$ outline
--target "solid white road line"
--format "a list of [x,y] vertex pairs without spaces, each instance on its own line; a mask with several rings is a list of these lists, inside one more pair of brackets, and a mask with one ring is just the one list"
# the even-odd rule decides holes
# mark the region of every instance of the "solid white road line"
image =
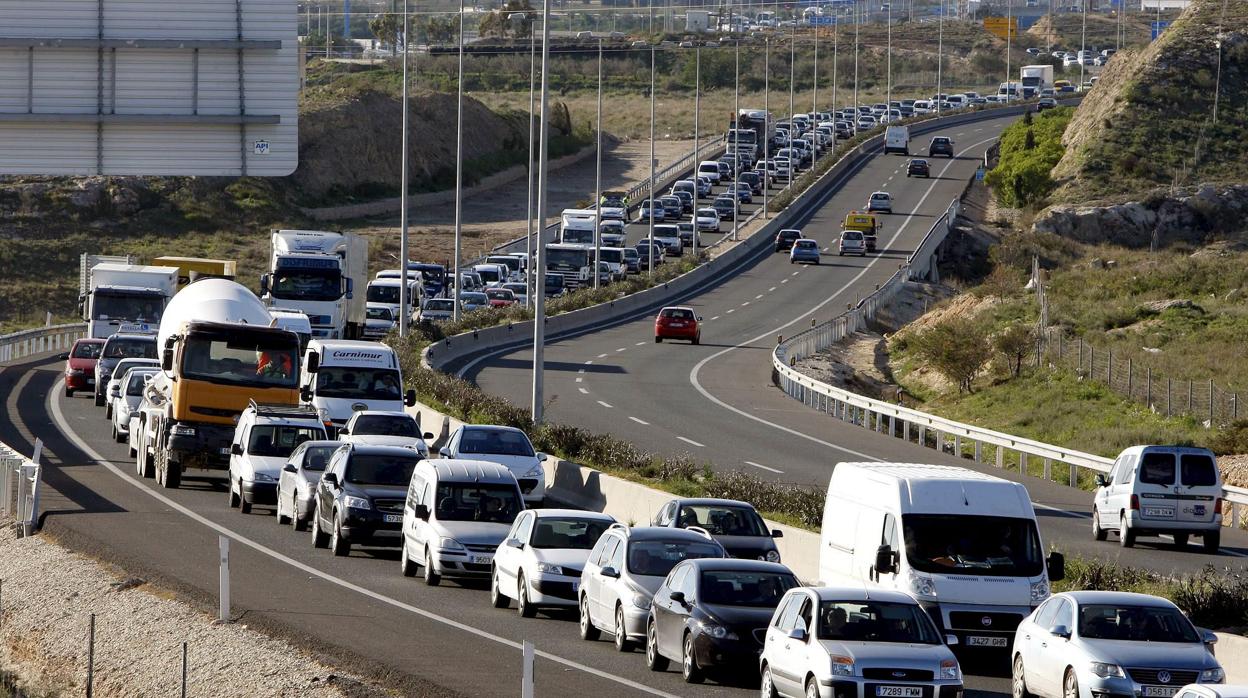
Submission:
[[609,409],[614,407],[611,405],[601,400],[596,401],[602,406]]
[[678,439],[685,442],[697,447],[704,448],[705,445],[696,441],[687,438],[682,436],[677,436]]
[[650,423],[640,419],[629,415],[629,419],[641,425],[648,426]]
[[783,474],[783,471],[751,461],[745,461],[746,464],[761,469],[778,474]]
[[[280,562],[284,563],[310,575],[388,605],[423,617],[430,620],[515,649],[521,648],[521,643],[406,603],[328,573],[297,560],[242,535],[232,529],[212,521],[151,488],[145,483],[133,479],[95,450],[71,429],[61,410],[57,397],[62,391],[63,379],[59,379],[48,397],[48,405],[58,430],[84,453],[118,477],[170,508],[214,531]],[[650,694],[667,698],[680,697],[560,656],[538,650],[535,655]]]

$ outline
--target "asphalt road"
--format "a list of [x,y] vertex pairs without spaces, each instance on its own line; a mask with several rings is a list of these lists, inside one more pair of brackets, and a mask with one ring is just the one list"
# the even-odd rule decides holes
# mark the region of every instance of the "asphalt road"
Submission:
[[[973,174],[986,149],[1012,117],[957,126],[938,134],[953,137],[959,157],[931,159],[932,179],[906,178],[904,156],[879,154],[803,224],[804,235],[818,239],[825,250],[821,266],[793,266],[784,253],[763,257],[758,263],[688,302],[704,317],[701,345],[653,341],[653,319],[648,317],[549,344],[545,349],[547,418],[613,434],[662,454],[688,454],[722,471],[743,470],[770,480],[825,487],[835,462],[873,460],[947,463],[975,467],[971,462],[840,422],[788,398],[771,383],[770,353],[778,338],[830,318],[887,279],[912,251]],[[1006,475],[1025,483],[1040,511],[1044,541],[1064,551],[1103,558],[1168,573],[1192,572],[1205,564],[1243,566],[1239,559],[1248,555],[1248,536],[1241,531],[1224,531],[1222,556],[1204,555],[1195,544],[1180,552],[1161,539],[1141,539],[1135,550],[1123,550],[1112,542],[1096,543],[1090,535],[1090,495],[1057,483]],[[863,207],[874,190],[886,190],[894,195],[894,213],[883,217],[880,253],[862,258],[836,256],[836,239],[846,211]],[[474,364],[466,375],[489,392],[528,404],[532,349],[509,352]],[[990,465],[979,468],[1003,475]],[[921,146],[935,133],[923,135]]]

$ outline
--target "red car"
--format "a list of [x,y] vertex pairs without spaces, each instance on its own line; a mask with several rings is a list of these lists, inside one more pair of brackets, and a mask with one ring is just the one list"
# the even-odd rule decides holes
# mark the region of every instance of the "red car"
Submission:
[[656,320],[655,325],[655,342],[660,343],[664,339],[680,339],[689,340],[695,345],[700,343],[700,323],[702,318],[698,316],[692,308],[680,306],[662,308]]
[[84,338],[76,341],[67,356],[67,361],[65,369],[65,393],[66,397],[72,397],[76,390],[94,390],[95,378],[95,368],[106,339]]
[[490,288],[486,290],[486,295],[491,308],[507,307],[516,303],[516,299],[513,290],[502,288]]

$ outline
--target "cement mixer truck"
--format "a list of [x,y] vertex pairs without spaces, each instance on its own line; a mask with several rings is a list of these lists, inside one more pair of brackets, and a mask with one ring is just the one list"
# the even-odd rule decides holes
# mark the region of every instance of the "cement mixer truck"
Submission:
[[146,384],[133,428],[137,429],[136,474],[155,479],[164,488],[177,488],[187,469],[227,470],[236,420],[252,399],[259,404],[295,406],[299,403],[300,341],[296,334],[278,327],[261,301],[247,288],[225,279],[206,279],[189,285],[172,299],[165,309],[156,343],[162,369]]

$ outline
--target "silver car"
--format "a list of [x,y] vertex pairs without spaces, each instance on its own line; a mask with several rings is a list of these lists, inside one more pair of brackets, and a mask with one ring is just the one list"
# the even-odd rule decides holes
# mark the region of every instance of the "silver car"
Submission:
[[333,452],[343,446],[343,442],[324,440],[305,441],[295,448],[279,475],[276,517],[279,525],[292,524],[296,531],[306,531],[312,515],[312,503],[316,487]]
[[1210,649],[1217,636],[1196,628],[1174,603],[1160,597],[1124,592],[1082,591],[1055,594],[1023,620],[1016,630],[1012,652],[1012,691],[1014,698],[1041,696],[1052,698],[1172,698],[1186,684],[1223,682],[1226,675]]

